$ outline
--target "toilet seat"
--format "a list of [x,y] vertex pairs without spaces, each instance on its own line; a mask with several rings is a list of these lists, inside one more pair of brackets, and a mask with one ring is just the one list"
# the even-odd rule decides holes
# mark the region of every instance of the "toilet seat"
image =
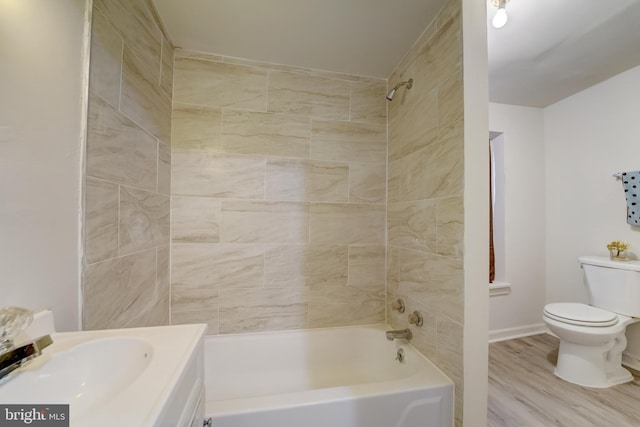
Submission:
[[544,311],[544,315],[550,318],[563,323],[581,326],[598,327],[606,327],[616,325],[619,319],[617,314],[606,310],[580,303],[553,303],[545,306]]

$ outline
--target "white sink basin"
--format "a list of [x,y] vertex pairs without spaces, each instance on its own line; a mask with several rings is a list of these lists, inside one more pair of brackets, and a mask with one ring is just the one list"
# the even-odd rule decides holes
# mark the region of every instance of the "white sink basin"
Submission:
[[179,325],[171,326],[58,333],[50,333],[54,343],[45,348],[42,355],[12,373],[8,381],[0,385],[0,404],[70,404],[70,426],[112,427],[116,426],[139,427],[171,427],[187,425],[182,419],[185,408],[194,411],[203,386],[204,367],[202,341],[207,325]]
[[152,345],[143,339],[130,337],[113,337],[109,338],[99,338],[75,345],[67,350],[55,351],[54,346],[49,350],[45,349],[44,354],[16,373],[8,382],[0,386],[0,402],[8,404],[70,404],[73,409],[73,418],[80,417],[99,406],[108,402],[137,378],[149,364],[152,356]]

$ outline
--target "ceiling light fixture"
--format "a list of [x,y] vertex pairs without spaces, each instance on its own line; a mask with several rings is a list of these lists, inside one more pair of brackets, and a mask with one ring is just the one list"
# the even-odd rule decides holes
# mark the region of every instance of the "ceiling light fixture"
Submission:
[[502,28],[506,23],[508,19],[505,6],[509,0],[491,0],[493,5],[498,8],[498,10],[495,15],[492,21],[492,25],[497,29]]

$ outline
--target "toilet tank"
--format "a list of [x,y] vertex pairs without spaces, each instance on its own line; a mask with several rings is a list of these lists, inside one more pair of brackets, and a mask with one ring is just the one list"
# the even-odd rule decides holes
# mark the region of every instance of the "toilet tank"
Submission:
[[584,281],[589,291],[590,305],[620,314],[635,317],[640,317],[640,261],[613,261],[606,257],[587,256],[577,258],[584,272]]

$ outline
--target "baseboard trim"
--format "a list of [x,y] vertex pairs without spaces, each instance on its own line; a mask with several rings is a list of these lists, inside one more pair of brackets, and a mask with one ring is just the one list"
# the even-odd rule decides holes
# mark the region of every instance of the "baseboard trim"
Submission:
[[632,369],[636,371],[640,371],[640,358],[639,358],[635,355],[627,354],[623,352],[622,357],[622,365],[623,365]]
[[547,332],[547,329],[544,323],[537,324],[527,325],[523,326],[489,331],[489,343],[497,342],[539,334]]

